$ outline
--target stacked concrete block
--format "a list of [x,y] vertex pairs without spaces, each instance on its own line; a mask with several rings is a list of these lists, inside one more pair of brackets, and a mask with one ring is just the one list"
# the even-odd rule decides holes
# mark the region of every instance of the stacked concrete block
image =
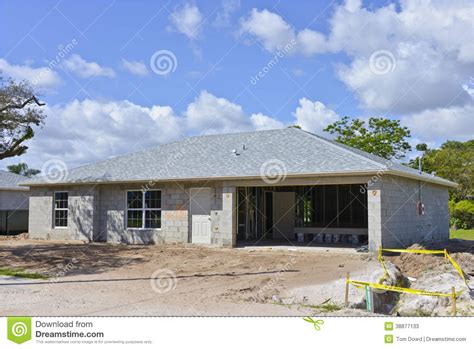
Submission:
[[[449,240],[448,188],[426,182],[387,175],[381,178],[368,189],[369,241],[369,249],[375,251],[381,246],[388,248],[395,247],[404,248],[416,243],[426,243],[444,241]],[[419,214],[417,207],[419,201],[424,205],[424,214]]]

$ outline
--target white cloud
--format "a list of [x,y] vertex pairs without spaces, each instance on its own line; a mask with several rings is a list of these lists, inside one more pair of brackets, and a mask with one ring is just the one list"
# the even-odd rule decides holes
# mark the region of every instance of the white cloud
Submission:
[[[309,56],[321,53],[341,53],[349,57],[349,63],[336,66],[337,75],[355,95],[364,109],[395,114],[420,112],[426,109],[442,108],[448,105],[462,106],[473,101],[463,86],[474,71],[474,32],[473,28],[474,2],[462,0],[451,1],[401,0],[399,6],[391,4],[373,9],[363,8],[361,0],[347,0],[344,4],[336,5],[329,20],[329,28],[327,36],[308,28],[295,28],[279,15],[265,9],[261,10],[253,9],[248,16],[241,20],[241,31],[247,32],[262,44],[267,51],[274,52],[292,40],[297,43],[291,53]],[[374,53],[381,50],[388,51],[394,57],[393,66],[386,74],[375,73],[369,64]],[[377,64],[382,64],[387,61],[379,60]]]
[[146,66],[143,62],[137,61],[129,61],[125,59],[122,58],[122,67],[126,70],[132,74],[140,76],[144,76],[148,75],[148,70]]
[[231,19],[232,14],[240,7],[240,0],[223,0],[222,3],[222,9],[218,12],[214,21],[213,24],[218,27],[226,27],[230,25]]
[[244,131],[251,128],[251,122],[245,114],[241,106],[234,103],[224,98],[219,98],[206,91],[202,91],[198,97],[193,102],[189,104],[185,113],[188,127],[192,130],[196,130],[203,134],[207,134],[222,133]]
[[264,47],[268,52],[275,52],[282,49],[287,46],[292,47],[292,52],[308,55],[324,52],[326,48],[325,38],[321,33],[308,29],[298,32],[279,15],[265,9],[261,11],[253,8],[248,17],[241,19],[240,28],[241,33],[248,33],[255,37]]
[[81,57],[80,55],[76,54],[72,54],[68,59],[63,62],[63,67],[67,70],[83,78],[87,78],[95,76],[102,76],[111,78],[115,76],[115,73],[113,69],[108,67],[104,67],[95,62],[88,62]]
[[251,114],[250,119],[255,129],[256,130],[258,131],[262,130],[279,129],[284,127],[284,124],[280,121],[260,113],[256,113],[258,114]]
[[325,127],[339,119],[339,116],[331,109],[326,106],[322,103],[318,101],[313,102],[305,98],[301,98],[299,101],[300,105],[293,114],[296,119],[296,124],[300,126],[305,130],[318,134],[322,134]]
[[[47,116],[43,129],[37,130],[35,136],[29,143],[29,149],[25,157],[28,163],[38,168],[46,161],[53,158],[63,159],[70,166],[75,166],[127,153],[173,140],[182,137],[183,127],[182,119],[175,114],[170,106],[162,106],[144,107],[125,100],[119,101],[102,101],[86,99],[81,101],[75,100],[64,105],[47,106],[45,112]],[[19,162],[15,158],[13,162]]]
[[170,15],[170,19],[172,23],[175,30],[185,35],[190,39],[196,39],[200,35],[202,28],[202,24],[203,18],[201,13],[199,9],[196,5],[187,4],[177,9]]
[[[169,106],[156,105],[149,107],[142,106],[126,100],[108,101],[89,99],[72,101],[68,103],[45,107],[46,118],[44,127],[37,130],[35,136],[29,143],[29,151],[21,158],[6,159],[4,166],[21,160],[33,167],[40,168],[45,161],[52,159],[61,159],[72,167],[154,146],[158,144],[179,139],[195,134],[231,133],[256,130],[277,129],[287,126],[285,123],[261,113],[246,114],[241,106],[224,98],[218,97],[206,91],[202,91],[180,116]],[[328,123],[338,119],[335,113],[321,103],[302,99],[295,113],[295,119],[290,124],[297,123],[308,131],[319,132]]]
[[463,141],[471,139],[474,134],[474,105],[467,105],[465,106],[457,106],[428,110],[418,113],[406,116],[402,118],[402,123],[408,127],[416,136],[424,142],[435,142],[440,139],[445,140],[458,140]]
[[41,92],[50,92],[52,91],[61,84],[61,79],[57,73],[48,67],[44,67],[34,68],[28,65],[13,65],[4,59],[0,58],[0,71],[7,76],[12,78],[17,81],[21,81],[26,80],[35,88]]

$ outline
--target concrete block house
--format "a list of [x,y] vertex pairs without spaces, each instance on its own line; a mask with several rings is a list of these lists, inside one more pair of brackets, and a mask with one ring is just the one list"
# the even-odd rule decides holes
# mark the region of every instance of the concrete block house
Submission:
[[448,189],[456,184],[441,178],[412,169],[295,128],[286,129],[193,137],[98,162],[67,171],[59,176],[63,180],[54,182],[43,176],[23,184],[30,187],[29,233],[31,238],[46,239],[67,239],[136,244],[161,243],[190,243],[234,247],[240,243],[313,242],[329,244],[350,243],[367,243],[372,251],[380,246],[391,247],[407,246],[415,242],[447,240],[449,235]]
[[19,186],[19,182],[23,182],[28,179],[23,176],[0,170],[0,235],[8,235],[22,233],[28,231],[28,216],[29,194],[28,188]]

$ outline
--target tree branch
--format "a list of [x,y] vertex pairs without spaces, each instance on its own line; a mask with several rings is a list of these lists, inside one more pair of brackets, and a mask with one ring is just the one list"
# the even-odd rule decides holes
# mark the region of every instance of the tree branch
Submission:
[[0,112],[3,112],[10,109],[23,109],[24,107],[32,102],[34,102],[39,106],[43,106],[47,103],[40,102],[37,98],[37,97],[33,95],[33,96],[25,100],[23,103],[19,104],[9,104],[4,107],[0,108]]

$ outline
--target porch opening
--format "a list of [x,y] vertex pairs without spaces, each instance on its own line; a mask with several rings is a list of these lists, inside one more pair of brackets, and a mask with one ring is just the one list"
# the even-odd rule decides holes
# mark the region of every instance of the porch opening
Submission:
[[237,187],[237,205],[238,209],[237,220],[237,240],[239,244],[255,244],[264,245],[268,244],[309,245],[357,245],[366,244],[368,239],[368,221],[367,194],[362,184],[349,184],[345,185],[288,186],[260,187]]

